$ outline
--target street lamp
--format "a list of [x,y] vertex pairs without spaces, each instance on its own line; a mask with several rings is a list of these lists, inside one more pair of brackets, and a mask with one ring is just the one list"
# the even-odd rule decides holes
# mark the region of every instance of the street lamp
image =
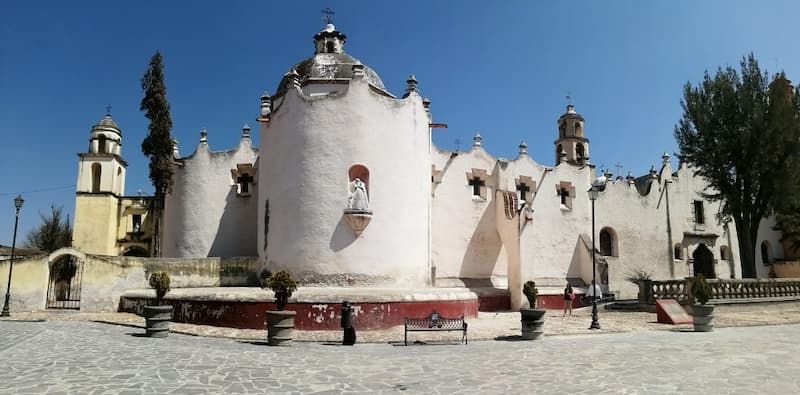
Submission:
[[13,266],[15,255],[15,246],[19,215],[20,210],[25,200],[19,194],[14,200],[14,204],[16,209],[14,230],[13,235],[12,242],[11,257],[9,266],[8,279],[4,305],[1,314],[0,312],[0,317],[9,317],[10,315],[9,307],[10,297],[10,291],[11,281]]
[[591,286],[592,302],[592,321],[589,329],[601,329],[601,327],[598,319],[597,300],[597,292],[596,271],[595,224],[595,201],[599,194],[599,189],[605,185],[606,179],[602,174],[601,176],[592,182],[592,185],[588,192],[589,197],[591,201],[592,219],[592,282]]

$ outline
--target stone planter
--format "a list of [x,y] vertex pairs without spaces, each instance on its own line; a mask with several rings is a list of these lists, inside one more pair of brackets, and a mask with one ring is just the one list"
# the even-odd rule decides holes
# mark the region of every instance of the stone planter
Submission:
[[692,306],[692,319],[695,331],[700,332],[708,332],[713,331],[714,324],[713,321],[714,316],[713,315],[714,305],[698,305],[696,304]]
[[143,315],[146,320],[146,336],[160,338],[167,337],[169,332],[169,325],[172,318],[173,306],[169,305],[163,305],[159,306],[144,306]]
[[521,317],[521,323],[522,327],[521,331],[523,340],[537,340],[543,333],[544,316],[547,310],[543,309],[536,309],[524,308],[520,309]]
[[266,311],[267,338],[269,346],[287,346],[291,345],[293,335],[294,321],[296,315],[296,311],[284,311]]

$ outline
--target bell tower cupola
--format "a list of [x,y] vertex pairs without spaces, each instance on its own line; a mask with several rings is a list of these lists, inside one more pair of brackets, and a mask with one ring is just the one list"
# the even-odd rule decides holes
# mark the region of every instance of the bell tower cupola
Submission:
[[76,189],[78,193],[108,193],[118,196],[124,195],[124,182],[127,163],[121,158],[121,131],[111,116],[108,108],[105,117],[92,127],[90,134],[88,152],[79,154],[79,171]]
[[563,161],[573,165],[583,166],[589,162],[589,141],[584,135],[584,118],[575,111],[575,107],[571,103],[567,105],[566,112],[558,118],[558,128],[559,132],[558,139],[554,142],[555,146],[555,166]]
[[331,23],[328,23],[323,31],[318,33],[314,36],[315,50],[315,54],[327,53],[338,54],[344,53],[344,46],[346,38],[346,35],[336,30],[335,26]]

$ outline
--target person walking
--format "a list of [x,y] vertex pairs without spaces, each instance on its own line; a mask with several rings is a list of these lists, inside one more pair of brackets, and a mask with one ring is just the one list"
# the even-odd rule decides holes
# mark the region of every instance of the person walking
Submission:
[[565,288],[563,297],[564,299],[564,311],[562,317],[567,315],[568,312],[571,317],[572,313],[572,305],[575,298],[575,294],[570,284],[568,282]]

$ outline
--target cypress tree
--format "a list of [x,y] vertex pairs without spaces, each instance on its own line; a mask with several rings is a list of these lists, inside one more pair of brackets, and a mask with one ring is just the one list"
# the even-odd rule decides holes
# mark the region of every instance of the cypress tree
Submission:
[[172,125],[166,93],[161,53],[157,51],[151,58],[149,66],[141,80],[141,85],[144,92],[144,96],[140,104],[140,110],[145,112],[145,116],[150,120],[147,137],[142,141],[142,152],[150,158],[149,171],[149,176],[154,186],[155,196],[151,206],[154,228],[152,246],[153,256],[160,256],[160,226],[163,213],[165,195],[171,192],[173,181],[173,140],[171,134]]

